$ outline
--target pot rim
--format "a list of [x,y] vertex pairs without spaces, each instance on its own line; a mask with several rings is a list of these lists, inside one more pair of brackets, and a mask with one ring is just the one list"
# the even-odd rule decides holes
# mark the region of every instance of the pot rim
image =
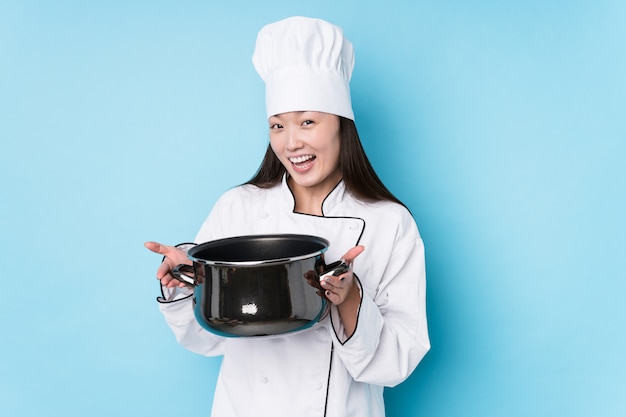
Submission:
[[[330,241],[318,236],[298,234],[263,234],[261,235],[252,235],[236,236],[209,241],[190,248],[187,253],[188,258],[194,262],[206,265],[221,267],[254,266],[261,266],[283,264],[309,259],[320,255],[327,251]],[[289,239],[309,241],[315,241],[324,246],[321,249],[301,255],[283,258],[278,258],[263,260],[237,261],[226,261],[220,260],[218,261],[196,257],[190,252],[196,252],[206,248],[237,240],[245,241],[246,240],[271,240],[273,239]]]

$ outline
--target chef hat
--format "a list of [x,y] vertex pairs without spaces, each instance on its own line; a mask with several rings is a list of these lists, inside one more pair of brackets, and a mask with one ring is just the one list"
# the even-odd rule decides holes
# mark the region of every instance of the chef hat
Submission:
[[318,111],[333,114],[355,120],[351,104],[349,83],[354,65],[354,55],[352,44],[344,38],[342,29],[323,20],[303,17],[291,17],[265,26],[259,32],[253,57],[253,63],[258,73],[265,83],[266,105],[267,117],[291,111]]

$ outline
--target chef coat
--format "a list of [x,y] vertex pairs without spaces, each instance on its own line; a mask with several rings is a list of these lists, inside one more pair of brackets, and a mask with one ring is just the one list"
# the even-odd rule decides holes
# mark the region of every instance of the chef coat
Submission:
[[176,290],[163,288],[163,297],[159,297],[159,306],[180,344],[191,351],[208,356],[223,355],[213,403],[212,417],[277,417],[345,417],[384,416],[383,387],[396,385],[407,378],[430,348],[425,307],[425,271],[423,243],[413,218],[405,207],[389,201],[367,203],[356,199],[345,187],[342,180],[328,196],[322,205],[323,216],[294,213],[295,202],[285,177],[281,183],[271,188],[262,189],[252,185],[244,185],[229,190],[219,199],[198,233],[196,243],[228,237],[256,234],[291,233],[315,235],[326,239],[331,243],[324,256],[327,263],[337,260],[351,248],[358,244],[365,246],[365,251],[355,259],[353,266],[362,294],[356,329],[350,338],[346,337],[336,306],[332,306],[329,316],[311,328],[286,335],[230,338],[218,336],[204,330],[195,319],[191,297]]

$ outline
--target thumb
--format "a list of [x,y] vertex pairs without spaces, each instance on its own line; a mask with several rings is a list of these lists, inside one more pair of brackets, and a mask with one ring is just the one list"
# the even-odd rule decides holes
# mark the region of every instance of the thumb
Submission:
[[343,259],[349,264],[353,262],[354,259],[358,256],[365,250],[364,246],[359,245],[352,248],[346,252],[342,258]]

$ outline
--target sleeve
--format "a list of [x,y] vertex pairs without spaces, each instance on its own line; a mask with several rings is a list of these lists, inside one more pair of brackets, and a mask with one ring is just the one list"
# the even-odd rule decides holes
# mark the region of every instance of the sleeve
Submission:
[[[177,340],[182,346],[193,352],[208,356],[224,355],[224,346],[228,338],[216,335],[207,331],[200,325],[195,317],[193,303],[192,290],[166,289],[162,288],[162,297],[158,298],[160,310],[163,314],[167,323],[174,333]],[[236,187],[225,192],[216,203],[199,230],[194,240],[195,244],[198,244],[240,233],[238,228],[245,227],[241,222],[229,222],[229,219],[245,218],[245,205],[241,205],[241,194],[245,193],[246,187]]]
[[200,326],[194,315],[192,297],[190,295],[182,299],[171,302],[160,302],[159,307],[165,318],[166,322],[174,334],[178,343],[188,350],[206,356],[214,356],[223,355],[223,346],[225,338],[210,333]]
[[[188,350],[206,356],[218,356],[224,354],[224,345],[226,339],[206,331],[199,323],[195,317],[193,299],[193,289],[187,287],[181,288],[168,288],[161,286],[161,296],[157,298],[160,310],[164,316],[166,322],[173,332],[178,343]],[[195,239],[196,243],[212,240],[210,224],[217,224],[215,219],[219,210],[218,203],[216,207],[212,210]],[[195,244],[182,244],[177,246],[185,250],[189,250]]]
[[[331,317],[335,331],[333,337],[336,352],[352,376],[357,381],[378,385],[394,386],[405,380],[413,371],[430,348],[426,316],[426,294],[424,245],[412,217],[409,222],[401,223],[391,252],[373,297],[363,289],[356,330],[349,339],[344,340],[337,312],[335,310]],[[368,268],[360,273],[364,274],[374,268]],[[362,281],[366,277],[361,276],[358,281]]]

